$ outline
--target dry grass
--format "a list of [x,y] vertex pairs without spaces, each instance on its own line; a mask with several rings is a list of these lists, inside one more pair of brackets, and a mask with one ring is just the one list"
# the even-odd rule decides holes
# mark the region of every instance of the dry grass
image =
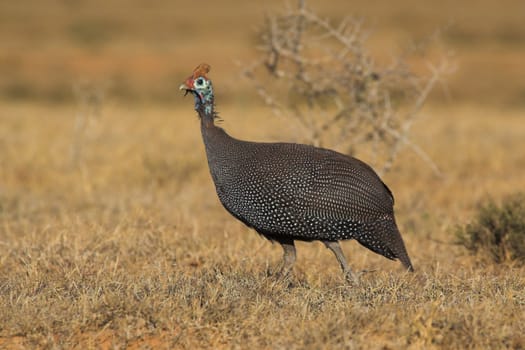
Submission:
[[[116,107],[107,108],[88,134],[82,166],[74,168],[68,155],[74,126],[74,108],[11,105],[4,109],[0,128],[2,172],[0,267],[0,345],[9,348],[210,348],[254,347],[271,348],[329,348],[333,347],[414,348],[524,347],[525,268],[506,265],[487,265],[453,244],[454,225],[467,219],[478,199],[489,193],[503,194],[523,185],[525,151],[518,147],[525,133],[520,111],[507,113],[504,125],[493,116],[497,111],[465,106],[463,110],[433,108],[430,113],[443,114],[429,125],[419,124],[415,131],[423,140],[429,136],[442,142],[426,145],[447,172],[447,180],[439,180],[407,153],[387,179],[397,196],[397,210],[404,237],[418,272],[405,275],[399,265],[365,250],[354,242],[343,245],[354,269],[377,269],[366,276],[358,287],[345,284],[335,258],[318,243],[300,244],[295,277],[283,281],[275,276],[282,252],[228,216],[217,202],[208,174],[191,99],[183,99],[188,106],[174,109],[137,106],[132,110]],[[250,126],[269,111],[253,109],[250,120],[244,119],[242,109],[235,106],[222,109],[226,128],[248,138],[288,138],[284,121],[270,118],[259,128]]]
[[[386,260],[349,241],[342,245],[354,269],[373,269],[357,287],[345,284],[333,255],[319,243],[299,244],[295,276],[285,281],[275,277],[282,251],[227,215],[218,203],[208,171],[192,100],[174,93],[178,84],[199,61],[210,61],[224,127],[234,136],[255,140],[293,140],[298,136],[285,120],[272,117],[270,111],[256,104],[255,93],[239,80],[233,59],[251,56],[251,23],[260,21],[262,5],[230,0],[218,9],[193,2],[166,2],[161,9],[132,2],[122,11],[122,4],[105,2],[103,14],[97,2],[79,2],[72,12],[68,2],[1,3],[0,108],[0,348],[15,349],[278,348],[525,348],[525,266],[492,263],[453,244],[456,225],[469,221],[479,201],[489,195],[496,199],[525,188],[525,130],[523,102],[523,50],[522,1],[509,0],[503,5],[485,1],[471,5],[444,0],[437,9],[406,0],[394,8],[378,2],[339,2],[325,11],[335,16],[355,10],[379,26],[373,44],[388,44],[382,54],[412,33],[428,32],[451,18],[458,24],[445,40],[458,54],[460,70],[451,82],[452,101],[444,102],[438,97],[413,128],[413,140],[424,148],[444,172],[445,179],[436,179],[418,158],[404,150],[385,180],[395,193],[397,217],[417,273],[404,275],[400,264]],[[75,127],[76,107],[71,86],[86,78],[110,89],[101,112],[80,129]]]

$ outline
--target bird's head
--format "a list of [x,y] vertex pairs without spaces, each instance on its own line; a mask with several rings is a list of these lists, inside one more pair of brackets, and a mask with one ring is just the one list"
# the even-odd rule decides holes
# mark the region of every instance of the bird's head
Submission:
[[192,93],[195,99],[195,105],[197,109],[199,105],[208,104],[208,103],[213,104],[213,92],[211,80],[208,79],[207,74],[210,70],[210,66],[206,63],[202,63],[195,68],[191,76],[186,79],[183,84],[180,85],[179,89],[185,91],[185,95],[189,93]]

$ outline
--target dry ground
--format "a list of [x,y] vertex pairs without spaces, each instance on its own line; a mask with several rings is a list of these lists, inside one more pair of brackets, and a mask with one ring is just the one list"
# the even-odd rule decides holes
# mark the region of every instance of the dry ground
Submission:
[[[166,3],[164,12],[137,1],[126,7],[108,4],[104,11],[80,2],[35,2],[30,10],[17,2],[2,2],[0,109],[0,348],[14,349],[281,348],[457,348],[525,348],[525,267],[509,264],[496,265],[453,244],[455,227],[469,221],[478,202],[487,196],[498,198],[525,188],[525,121],[523,63],[525,32],[520,23],[521,0],[495,6],[487,2],[459,6],[444,0],[439,8],[424,7],[415,1],[403,1],[398,8],[358,2],[344,10],[370,16],[378,28],[379,44],[431,29],[453,17],[461,19],[445,44],[457,51],[461,70],[450,80],[451,100],[436,96],[414,128],[413,136],[443,170],[445,178],[436,178],[418,158],[406,150],[385,179],[395,194],[397,217],[417,273],[405,274],[398,262],[391,262],[351,242],[342,244],[350,264],[357,270],[372,269],[357,286],[344,283],[334,256],[319,243],[299,244],[295,276],[284,280],[276,277],[282,251],[230,217],[219,205],[208,172],[191,98],[183,98],[176,91],[177,84],[203,59],[215,65],[212,73],[224,126],[233,136],[257,140],[294,140],[294,129],[259,104],[247,84],[239,83],[233,59],[249,57],[253,41],[248,24],[259,21],[262,8],[228,0],[222,8],[197,8],[189,1],[184,10]],[[113,85],[100,114],[79,130],[75,126],[77,112],[84,110],[75,103],[70,85],[85,78]],[[329,14],[338,14],[345,2],[324,9]],[[88,31],[95,18],[99,32]],[[217,40],[209,29],[218,26]]]

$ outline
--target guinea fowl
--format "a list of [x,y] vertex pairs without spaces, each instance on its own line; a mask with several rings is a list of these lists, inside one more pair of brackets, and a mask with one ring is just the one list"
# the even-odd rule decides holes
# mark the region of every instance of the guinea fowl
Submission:
[[407,270],[414,271],[396,223],[393,210],[394,199],[392,193],[370,166],[355,158],[326,149],[295,143],[266,143],[242,141],[229,136],[223,129],[215,125],[214,95],[211,81],[207,75],[211,66],[201,63],[179,88],[194,96],[196,110],[198,114],[210,172],[220,201],[229,213],[268,239],[280,243],[284,251],[283,271],[290,271],[296,259],[295,241],[321,241],[334,253],[345,275],[351,278],[356,278],[349,267],[339,244],[339,240],[355,239],[362,245],[389,259],[399,259]]

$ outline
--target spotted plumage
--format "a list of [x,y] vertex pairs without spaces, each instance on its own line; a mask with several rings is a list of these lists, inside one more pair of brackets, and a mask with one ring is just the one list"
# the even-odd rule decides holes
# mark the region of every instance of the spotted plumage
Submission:
[[395,222],[393,209],[394,199],[392,193],[371,168],[360,160],[326,149],[296,143],[262,143],[243,141],[231,137],[221,128],[215,125],[214,98],[212,84],[208,77],[209,65],[200,64],[180,88],[193,94],[195,99],[195,108],[200,118],[201,130],[211,175],[219,198],[224,207],[235,217],[267,238],[283,245],[285,268],[290,269],[295,260],[294,240],[307,241],[320,240],[333,251],[346,274],[352,275],[338,243],[339,240],[354,239],[369,249],[390,259],[399,259],[408,270],[414,270]]

